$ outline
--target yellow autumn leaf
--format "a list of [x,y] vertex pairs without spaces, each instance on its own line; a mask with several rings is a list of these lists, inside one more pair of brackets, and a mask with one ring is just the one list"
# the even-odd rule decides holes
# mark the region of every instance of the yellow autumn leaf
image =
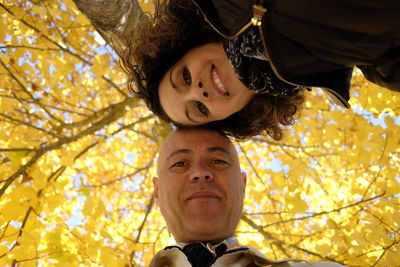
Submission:
[[1,207],[1,213],[3,217],[7,220],[17,220],[21,217],[23,216],[23,211],[24,210],[20,209],[20,206],[17,201],[10,201],[6,203]]
[[92,68],[93,73],[100,77],[104,74],[105,68],[105,62],[103,62],[103,57],[98,55],[94,56],[94,62]]
[[301,198],[298,194],[294,196],[296,197],[291,198],[288,203],[289,205],[288,207],[291,212],[298,213],[304,213],[308,207],[308,206],[307,202],[302,199]]
[[400,181],[397,179],[391,179],[388,184],[387,187],[387,191],[388,195],[395,195],[400,193]]
[[0,112],[3,113],[7,113],[15,110],[19,105],[19,101],[16,100],[16,99],[5,97],[4,97],[0,99]]
[[33,183],[34,185],[37,189],[38,190],[45,188],[47,184],[47,176],[37,167],[33,168],[29,168],[28,171],[28,175],[30,175],[33,179]]

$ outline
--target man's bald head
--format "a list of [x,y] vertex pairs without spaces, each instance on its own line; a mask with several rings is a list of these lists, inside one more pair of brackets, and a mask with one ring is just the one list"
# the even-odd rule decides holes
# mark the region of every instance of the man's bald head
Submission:
[[246,177],[245,173],[241,172],[237,153],[229,138],[217,131],[205,129],[194,128],[178,130],[171,134],[163,145],[159,154],[157,170],[158,178],[154,178],[155,196],[158,200],[161,211],[167,223],[168,228],[178,242],[219,241],[233,235],[242,214]]

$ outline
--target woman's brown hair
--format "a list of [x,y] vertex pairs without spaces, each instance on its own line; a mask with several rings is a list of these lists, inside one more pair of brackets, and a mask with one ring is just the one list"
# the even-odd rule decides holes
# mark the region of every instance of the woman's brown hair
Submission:
[[[143,99],[148,107],[163,120],[177,124],[168,117],[161,106],[158,91],[160,81],[169,68],[182,58],[190,49],[204,44],[224,40],[204,20],[202,15],[190,0],[171,0],[164,1],[157,7],[156,14],[153,18],[144,20],[138,27],[138,32],[133,38],[127,39],[128,47],[122,61],[124,68],[130,76],[129,88],[134,94]],[[241,110],[222,120],[211,122],[206,125],[211,128],[216,128],[237,139],[243,140],[255,135],[266,134],[278,141],[283,137],[283,126],[293,124],[298,112],[298,108],[304,100],[303,94],[287,97],[276,97],[263,94],[256,94],[254,98]]]

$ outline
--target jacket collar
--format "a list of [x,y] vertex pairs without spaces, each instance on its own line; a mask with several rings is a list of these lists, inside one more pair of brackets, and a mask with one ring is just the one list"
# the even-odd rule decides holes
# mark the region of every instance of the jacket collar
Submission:
[[[271,260],[265,257],[261,252],[250,246],[240,246],[225,252],[222,256],[218,258],[212,266],[219,267],[227,266],[232,263],[232,260],[237,261],[240,259],[241,265],[238,264],[237,266],[249,266],[250,263],[256,264],[258,266],[268,266],[279,265],[283,263],[296,262],[302,262],[309,263],[305,260],[295,259]],[[176,246],[170,246],[158,252],[153,258],[149,266],[150,267],[191,267],[191,265],[180,247]]]
[[251,25],[251,19],[253,15],[253,6],[258,0],[235,1],[223,0],[192,0],[204,17],[206,22],[208,22],[212,28],[225,38],[228,39],[232,39],[239,34],[244,31],[247,27]]

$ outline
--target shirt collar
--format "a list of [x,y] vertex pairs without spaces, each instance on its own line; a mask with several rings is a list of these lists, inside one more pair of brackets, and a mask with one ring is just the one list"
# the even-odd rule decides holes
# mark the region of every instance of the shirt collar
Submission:
[[[227,245],[227,250],[236,249],[234,248],[240,247],[240,245],[236,237],[234,236],[232,236],[228,238],[213,246],[217,246],[218,244],[225,243],[226,247]],[[176,246],[182,249],[187,245],[189,244],[187,243],[177,243],[173,246]]]

